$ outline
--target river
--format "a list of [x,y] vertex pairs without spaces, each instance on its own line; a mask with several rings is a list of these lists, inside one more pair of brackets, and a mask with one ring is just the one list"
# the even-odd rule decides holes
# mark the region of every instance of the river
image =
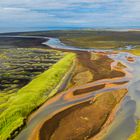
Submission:
[[[93,52],[91,51],[100,52],[109,52],[108,55],[111,58],[116,62],[120,61],[122,63],[128,67],[124,70],[129,74],[124,77],[125,78],[119,79],[109,79],[111,80],[106,79],[98,81],[96,81],[91,85],[94,86],[102,83],[109,82],[107,83],[113,82],[117,82],[129,80],[129,84],[125,87],[129,90],[128,91],[127,95],[121,104],[121,105],[112,124],[110,125],[106,135],[103,140],[127,140],[130,135],[131,134],[132,134],[135,128],[136,124],[136,120],[140,118],[140,87],[140,57],[131,54],[126,52],[115,53],[111,53],[115,50],[108,50],[86,49],[82,49],[71,46],[67,46],[60,41],[59,39],[53,38],[49,38],[49,42],[47,41],[42,44],[49,46],[53,48],[63,49],[67,50],[84,51]],[[34,129],[40,122],[48,117],[50,117],[55,113],[59,111],[67,108],[73,105],[87,101],[92,97],[101,92],[103,92],[118,89],[123,87],[121,86],[117,86],[119,87],[108,88],[104,88],[94,92],[95,93],[86,94],[86,96],[82,96],[74,98],[69,98],[71,99],[67,100],[67,92],[60,94],[53,99],[47,102],[47,108],[46,105],[42,106],[39,113],[34,115],[27,124],[27,125],[20,133],[15,139],[16,140],[27,140]],[[135,59],[133,62],[126,59],[128,57],[132,57]],[[127,49],[132,49],[130,46],[125,48]],[[85,85],[87,86],[91,86],[90,83],[89,85]],[[47,39],[48,39],[47,37],[43,37]]]
[[[110,129],[106,135],[104,139],[105,140],[127,140],[127,139],[133,132],[135,128],[136,124],[136,120],[140,118],[140,76],[140,57],[138,56],[133,55],[127,52],[121,52],[119,53],[115,54],[113,53],[108,56],[114,60],[119,61],[125,65],[127,66],[127,71],[131,73],[132,76],[131,79],[128,84],[128,92],[126,97],[122,103],[120,108],[116,115],[116,117],[112,124],[110,125]],[[47,42],[46,43],[47,45],[56,48],[60,48],[73,50],[88,51],[107,52],[107,51],[111,52],[114,50],[106,50],[88,49],[81,49],[74,47],[71,46],[67,46],[60,41],[59,39],[51,39]],[[131,62],[126,59],[128,57],[132,57],[136,60],[133,62]],[[131,46],[130,46],[125,48],[126,50],[130,50],[134,48]],[[120,47],[119,50],[121,50]]]

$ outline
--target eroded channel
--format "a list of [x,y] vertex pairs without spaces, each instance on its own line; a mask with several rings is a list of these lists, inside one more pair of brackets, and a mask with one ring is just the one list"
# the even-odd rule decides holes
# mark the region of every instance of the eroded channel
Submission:
[[[22,131],[16,139],[20,140],[25,139],[40,139],[45,140],[49,139],[53,140],[61,136],[58,133],[66,129],[63,125],[68,125],[64,123],[66,122],[62,122],[61,119],[66,118],[63,120],[69,120],[68,117],[71,111],[67,110],[74,110],[79,107],[89,104],[89,107],[92,103],[94,106],[94,101],[96,100],[95,96],[102,93],[113,93],[118,94],[122,90],[124,95],[126,95],[124,99],[121,104],[115,112],[116,112],[112,122],[108,124],[106,136],[104,133],[102,139],[108,140],[126,140],[134,130],[135,126],[135,120],[140,117],[139,106],[139,82],[140,78],[139,74],[140,72],[139,65],[140,61],[140,57],[134,56],[129,53],[124,52],[116,53],[112,50],[101,50],[85,49],[81,49],[69,46],[64,45],[57,39],[53,39],[51,38],[48,42],[42,43],[54,48],[74,51],[86,52],[91,52],[93,51],[99,53],[105,53],[106,56],[114,60],[111,64],[111,69],[120,72],[124,73],[124,75],[120,75],[115,77],[111,77],[97,80],[86,84],[81,86],[77,86],[59,94],[47,102],[31,116],[27,123],[27,127]],[[94,135],[98,134],[101,130],[101,126],[96,132],[87,133],[87,134],[78,135],[78,137],[74,135],[76,140],[81,139],[94,139]],[[83,117],[82,119],[85,121],[90,121],[90,125],[92,123],[90,118]],[[121,63],[126,66],[120,69],[116,64]],[[135,58],[135,61],[128,61],[127,57],[131,57]],[[109,117],[107,114],[107,118],[99,125],[103,126]],[[120,100],[125,96],[120,96],[116,104],[120,102]],[[67,135],[63,135],[63,139],[66,139]],[[91,110],[91,114],[95,114]],[[74,93],[81,93],[78,95]],[[50,127],[48,126],[51,121]],[[88,129],[93,130],[91,127]],[[66,134],[69,134],[69,130]],[[101,139],[99,135],[98,139]],[[48,127],[50,129],[47,131]],[[59,123],[60,129],[58,126]],[[62,123],[61,126],[60,122]],[[127,91],[127,96],[126,94]]]

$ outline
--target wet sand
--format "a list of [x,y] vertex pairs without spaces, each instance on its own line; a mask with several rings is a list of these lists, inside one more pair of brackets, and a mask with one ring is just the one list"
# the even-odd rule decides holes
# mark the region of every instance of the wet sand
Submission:
[[[95,135],[99,132],[101,128],[108,118],[112,110],[115,106],[123,98],[127,91],[128,90],[122,89],[122,90],[118,90],[111,92],[107,92],[103,93],[89,101],[75,106],[64,111],[63,111],[44,123],[40,130],[39,137],[39,139],[44,140],[50,140],[48,139],[54,140],[58,140],[59,137],[63,140],[76,140],[89,139],[89,138],[94,136]],[[118,95],[115,94],[117,93]]]
[[[121,101],[126,94],[128,90],[124,87],[126,86],[130,75],[121,67],[116,66],[119,63],[115,63],[105,55],[100,55],[99,63],[93,63],[96,61],[91,60],[90,53],[86,53],[84,52],[81,56],[81,51],[78,55],[78,61],[82,62],[83,65],[95,74],[95,71],[101,75],[96,74],[93,81],[89,83],[85,83],[84,85],[78,86],[73,85],[71,88],[63,92],[56,96],[47,103],[43,105],[43,107],[36,111],[30,119],[29,122],[33,119],[51,104],[52,106],[56,102],[61,102],[62,100],[67,101],[67,105],[63,105],[59,110],[53,112],[48,115],[36,125],[29,137],[30,140],[58,140],[58,136],[62,140],[81,140],[88,139],[98,134],[107,121],[111,115],[113,110]],[[96,69],[96,65],[102,66],[108,64],[108,67],[106,67],[108,73],[104,73],[100,74],[100,69]],[[107,60],[108,62],[103,62],[100,60]]]
[[130,57],[125,58],[130,62],[134,62],[135,60],[135,58],[128,56]]
[[[66,90],[58,94],[51,99],[45,103],[36,111],[30,116],[26,124],[26,128],[17,136],[15,140],[48,140],[46,139],[55,140],[83,140],[96,137],[97,134],[100,134],[100,131],[104,129],[107,125],[109,120],[110,124],[115,116],[115,112],[112,118],[113,111],[119,109],[119,105],[125,96],[127,92],[127,84],[131,77],[131,76],[124,68],[128,66],[119,65],[118,62],[108,57],[108,53],[96,52],[100,58],[91,60],[91,53],[87,51],[79,51],[76,50],[71,52],[77,53],[77,60],[84,68],[92,73],[93,77],[92,80],[82,80],[86,81],[80,85],[77,86],[78,80],[74,83],[72,82],[74,78],[80,72],[74,74],[70,82],[72,83],[70,87]],[[64,49],[60,50],[68,51]]]

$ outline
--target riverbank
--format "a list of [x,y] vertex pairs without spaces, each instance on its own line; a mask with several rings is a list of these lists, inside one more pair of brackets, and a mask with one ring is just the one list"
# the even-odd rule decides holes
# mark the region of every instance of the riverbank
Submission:
[[[17,138],[17,140],[19,140],[23,138],[26,139],[34,139],[32,140],[39,139],[43,140],[47,138],[42,137],[43,136],[47,137],[45,136],[49,133],[48,132],[52,131],[52,125],[56,126],[57,123],[58,125],[61,121],[50,123],[51,127],[50,129],[46,126],[46,122],[49,118],[51,119],[54,115],[55,113],[58,114],[62,111],[63,113],[64,109],[70,116],[68,109],[76,105],[80,107],[81,108],[80,103],[88,101],[95,106],[95,110],[99,113],[96,114],[102,115],[103,118],[106,118],[102,123],[98,119],[98,123],[99,123],[103,124],[99,127],[100,130],[102,126],[107,120],[106,111],[104,109],[98,112],[98,107],[104,107],[104,100],[97,95],[98,99],[102,101],[96,106],[92,100],[92,99],[96,98],[96,94],[98,93],[99,95],[105,92],[106,93],[105,97],[107,96],[106,100],[109,100],[115,101],[113,106],[109,109],[110,115],[114,108],[123,98],[126,94],[127,90],[125,89],[121,91],[121,88],[125,87],[127,83],[126,79],[129,78],[128,76],[123,69],[126,67],[117,63],[111,67],[113,60],[107,58],[106,54],[97,54],[95,53],[91,55],[91,53],[85,52],[77,52],[78,57],[78,61],[82,62],[82,64],[86,70],[92,71],[92,73],[94,73],[94,69],[93,70],[90,64],[92,64],[93,68],[100,67],[100,66],[104,67],[104,72],[99,70],[101,70],[102,69],[98,69],[98,73],[102,73],[104,75],[99,78],[97,74],[95,76],[93,81],[88,82],[86,81],[80,85],[74,84],[72,84],[70,88],[69,88],[65,91],[57,95],[53,98],[47,102],[32,115],[28,121],[27,126],[27,128],[22,131]],[[96,123],[97,122],[92,120],[94,119],[90,120],[90,124]],[[113,75],[115,76],[110,77],[110,73],[117,73]],[[61,131],[60,136],[62,135],[65,130],[65,129]],[[75,77],[79,77],[79,72],[77,73],[73,72],[74,74],[72,75],[78,74],[78,76]],[[98,55],[95,60],[93,56],[93,55]],[[71,80],[69,81],[71,82],[75,76],[72,76]],[[88,117],[91,113],[85,113]],[[58,118],[63,120],[63,116]],[[76,114],[80,113],[79,111],[75,111],[77,112]],[[103,60],[105,60],[101,63],[99,63]],[[112,92],[106,92],[109,91],[112,90]],[[77,115],[78,118],[81,115]],[[78,126],[80,126],[80,123],[78,123]],[[95,128],[93,128],[93,131],[95,131]],[[80,134],[82,132],[79,132],[79,136]],[[42,135],[40,138],[40,134],[42,134]],[[112,97],[115,98],[112,100]],[[97,80],[97,78],[99,79],[101,80]],[[71,119],[74,117],[70,117]],[[70,121],[66,121],[66,123],[68,122]],[[74,122],[71,124],[75,124]],[[76,118],[79,120],[81,119]],[[85,79],[85,77],[82,78]],[[89,111],[91,111],[90,108]],[[108,72],[105,71],[107,70]],[[124,77],[124,82],[123,80]],[[112,94],[113,91],[113,96]],[[43,127],[44,129],[41,128]]]
[[67,54],[66,56],[57,63],[53,65],[50,69],[46,71],[33,80],[26,86],[18,91],[17,94],[16,94],[9,99],[7,103],[7,108],[0,116],[0,139],[3,140],[13,137],[19,133],[19,132],[25,124],[25,122],[29,114],[36,109],[49,98],[56,94],[63,82],[64,78],[64,76],[73,64],[75,57],[75,55],[73,54]]

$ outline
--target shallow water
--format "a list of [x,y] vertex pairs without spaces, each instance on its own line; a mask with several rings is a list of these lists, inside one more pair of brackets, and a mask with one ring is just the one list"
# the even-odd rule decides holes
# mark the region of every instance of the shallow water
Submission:
[[[126,70],[131,73],[132,76],[127,88],[128,88],[128,92],[127,96],[122,103],[121,106],[116,115],[116,117],[112,124],[110,125],[109,130],[104,138],[104,140],[127,140],[129,136],[133,133],[134,130],[136,125],[136,121],[138,118],[140,119],[140,77],[140,58],[139,56],[135,56],[129,53],[125,52],[120,52],[122,53],[114,54],[109,54],[109,57],[117,61],[119,61],[127,66]],[[112,50],[106,50],[88,49],[81,49],[69,46],[68,47],[60,42],[58,39],[50,39],[46,44],[52,47],[74,50],[87,51],[102,51],[100,52],[109,51],[109,52]],[[134,62],[130,62],[125,58],[127,57],[131,57],[135,58],[135,60]],[[126,49],[130,50],[131,49],[135,47],[131,46],[127,46]]]
[[[109,131],[104,139],[105,140],[127,140],[130,135],[131,134],[132,134],[135,128],[137,119],[140,119],[140,81],[140,58],[139,56],[135,56],[129,53],[120,53],[115,56],[112,55],[111,57],[116,60],[120,61],[124,63],[128,66],[128,72],[129,70],[132,74],[132,77],[129,83],[128,84],[128,91],[127,96],[123,102],[118,112],[117,113],[116,117],[112,124],[110,126]],[[131,56],[135,58],[135,60],[136,61],[132,62],[127,61],[126,56]]]
[[[140,101],[139,103],[140,97],[140,67],[139,69],[140,63],[140,57],[132,55],[129,53],[122,52],[117,54],[112,54],[110,53],[108,56],[113,59],[117,61],[121,61],[123,63],[127,66],[126,71],[132,75],[129,79],[127,77],[117,80],[115,80],[119,82],[122,81],[130,80],[127,87],[128,89],[128,93],[126,97],[122,103],[120,108],[117,113],[115,118],[112,124],[110,125],[106,135],[103,140],[127,140],[127,139],[134,130],[136,125],[136,121],[140,116]],[[52,113],[57,111],[67,106],[67,107],[72,105],[78,103],[89,100],[90,98],[96,96],[94,95],[104,91],[116,90],[114,89],[116,88],[112,88],[108,89],[103,89],[93,93],[87,95],[84,97],[83,95],[80,99],[79,97],[73,100],[65,100],[64,95],[60,95],[62,96],[57,101],[52,104],[51,104],[46,108],[42,109],[42,110],[41,114],[36,116],[19,135],[16,139],[17,140],[27,139],[36,125],[47,116]],[[59,41],[59,39],[54,38],[50,38],[50,40],[48,41],[43,43],[53,48],[66,49],[70,50],[85,51],[93,51],[102,52],[107,51],[111,52],[112,50],[107,50],[87,49],[82,49],[71,46],[67,46]],[[135,58],[135,62],[129,62],[126,58],[127,56],[131,56]],[[100,83],[107,81],[106,82],[109,80],[101,80]],[[122,88],[121,85],[120,88]]]
[[[110,51],[110,52],[115,50],[113,49],[99,49],[99,50],[95,48],[88,48],[90,49],[87,48],[83,49],[85,48],[80,48],[72,46],[66,45],[63,43],[57,38],[48,38],[46,39],[50,39],[42,44],[44,44],[49,46],[53,48],[66,49],[71,50],[86,51],[99,51],[106,52]],[[135,46],[131,45],[127,45],[129,46],[126,46],[122,48],[123,47],[118,48],[118,50],[130,50],[135,48]]]

